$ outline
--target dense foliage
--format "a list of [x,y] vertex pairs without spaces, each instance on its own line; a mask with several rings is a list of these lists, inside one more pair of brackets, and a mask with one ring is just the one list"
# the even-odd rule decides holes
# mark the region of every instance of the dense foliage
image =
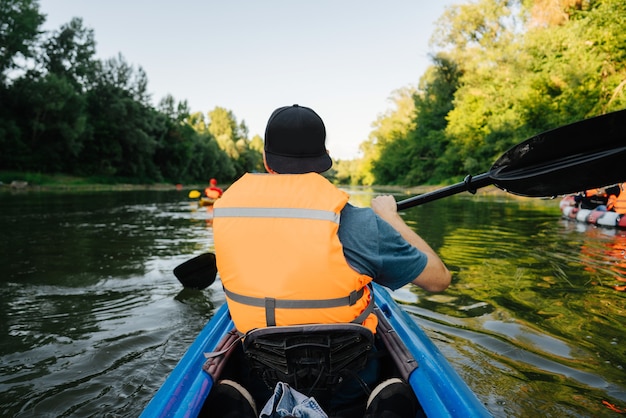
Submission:
[[[406,94],[395,101],[397,108],[383,117],[362,147],[364,159],[349,176],[352,182],[388,184],[410,184],[439,183],[486,171],[504,151],[527,138],[549,129],[600,114],[626,107],[624,88],[626,84],[626,3],[622,0],[480,0],[449,7],[440,19],[432,41],[435,50],[432,67],[423,75],[417,88],[412,91],[412,112],[407,120]],[[389,130],[389,125],[403,128]]]
[[233,113],[219,107],[208,113],[206,121],[202,112],[191,115],[186,102],[176,103],[173,97],[164,97],[156,108],[152,105],[147,90],[147,76],[142,69],[129,65],[121,55],[105,61],[97,60],[93,31],[85,27],[77,17],[54,32],[43,32],[40,28],[45,19],[39,12],[37,0],[0,0],[0,121],[0,170],[27,171],[45,173],[61,173],[134,182],[207,182],[209,178],[216,177],[225,182],[232,180],[244,172],[262,169],[262,159],[258,144],[260,137],[249,141],[245,122],[238,123]]
[[[432,38],[432,64],[415,87],[404,87],[393,93],[395,108],[379,117],[368,139],[361,144],[362,159],[337,162],[328,175],[343,183],[420,185],[456,181],[468,174],[483,172],[508,148],[536,134],[578,120],[626,107],[626,30],[626,3],[622,0],[475,0],[448,7],[438,23]],[[43,32],[37,0],[0,0],[0,170],[28,171],[121,179],[134,182],[204,182],[212,176],[227,182],[247,171],[262,170],[262,138],[248,138],[248,129],[231,111],[218,107],[208,113],[191,113],[185,101],[177,103],[173,97],[166,97],[154,108],[147,93],[147,76],[142,69],[129,65],[121,55],[102,62],[96,59],[94,33],[75,18],[54,32]]]

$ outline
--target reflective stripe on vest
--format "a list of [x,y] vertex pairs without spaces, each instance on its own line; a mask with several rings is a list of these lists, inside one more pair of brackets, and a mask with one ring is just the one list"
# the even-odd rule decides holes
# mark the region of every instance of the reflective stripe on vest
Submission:
[[327,211],[314,209],[286,208],[214,208],[214,218],[225,217],[246,217],[269,218],[295,218],[299,219],[324,220],[333,222],[339,224],[340,215],[331,211]]

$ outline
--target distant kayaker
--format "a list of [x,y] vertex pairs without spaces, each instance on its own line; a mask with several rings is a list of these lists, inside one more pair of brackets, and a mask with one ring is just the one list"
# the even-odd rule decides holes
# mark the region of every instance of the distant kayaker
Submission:
[[209,183],[209,187],[205,188],[205,193],[206,197],[212,199],[216,199],[222,196],[223,192],[221,188],[217,186],[217,181],[215,178],[211,178]]
[[[611,211],[622,214],[626,214],[626,183],[621,183],[610,186],[603,189],[606,197],[606,200],[604,204],[600,204],[589,208],[597,211]],[[581,205],[582,210],[583,209],[587,208]],[[577,205],[580,200],[576,200]]]
[[603,188],[593,188],[580,193],[575,196],[575,200],[578,205],[581,209],[594,209],[602,205],[606,205],[608,197],[606,190]]
[[607,209],[621,214],[626,214],[626,182],[613,187],[609,196],[607,204]]
[[[451,282],[450,272],[432,248],[404,222],[398,213],[395,199],[390,195],[374,197],[370,208],[357,208],[348,203],[349,195],[336,187],[320,174],[331,168],[332,161],[325,147],[326,129],[320,116],[308,107],[295,105],[277,108],[270,116],[265,132],[264,161],[268,174],[246,174],[231,186],[214,205],[214,239],[218,268],[232,318],[239,332],[244,333],[256,328],[315,323],[360,323],[376,333],[377,317],[371,313],[372,292],[367,284],[373,281],[394,290],[412,283],[432,292],[444,291]],[[363,370],[358,371],[359,379],[347,379],[336,387],[337,399],[330,412],[341,408],[341,403],[368,402],[367,417],[380,416],[380,411],[394,412],[400,416],[416,416],[417,401],[409,385],[397,378],[378,384],[378,359],[373,355]],[[245,379],[237,383],[225,382],[222,391],[219,383],[211,393],[225,409],[229,398],[239,411],[253,398],[244,386],[253,391]],[[299,307],[283,308],[280,303],[287,299],[300,303]],[[360,383],[371,386],[365,393]],[[315,302],[318,306],[302,307]],[[374,395],[367,401],[369,390]]]

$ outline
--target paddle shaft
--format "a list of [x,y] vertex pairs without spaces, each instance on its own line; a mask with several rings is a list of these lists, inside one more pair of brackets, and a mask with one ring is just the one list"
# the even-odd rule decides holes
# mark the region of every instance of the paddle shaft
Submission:
[[397,204],[398,211],[404,210],[416,206],[453,195],[467,191],[473,194],[475,193],[477,189],[493,184],[493,181],[488,172],[474,177],[468,175],[463,182],[458,183],[439,189],[416,196],[400,201]]

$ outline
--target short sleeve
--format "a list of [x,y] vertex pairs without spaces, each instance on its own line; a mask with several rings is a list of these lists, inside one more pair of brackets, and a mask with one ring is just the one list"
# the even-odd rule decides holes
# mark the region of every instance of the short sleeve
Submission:
[[344,254],[349,264],[356,270],[371,277],[378,283],[393,290],[400,288],[410,282],[424,270],[427,262],[427,256],[416,248],[409,244],[397,231],[381,218],[375,214],[371,208],[357,208],[347,204],[341,214],[341,221],[339,229],[339,238],[344,248]]

